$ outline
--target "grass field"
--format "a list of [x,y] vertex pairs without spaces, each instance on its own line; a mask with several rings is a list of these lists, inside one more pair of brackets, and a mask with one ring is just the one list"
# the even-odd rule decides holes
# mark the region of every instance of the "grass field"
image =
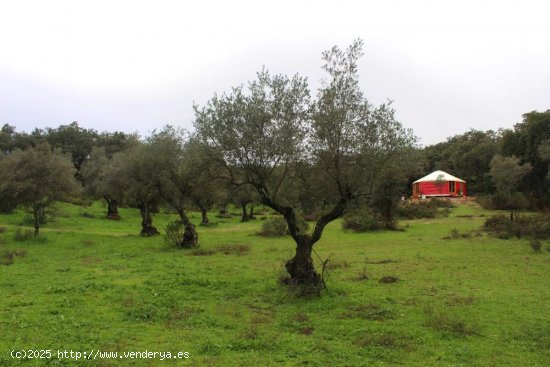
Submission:
[[[122,221],[103,220],[105,209],[98,203],[90,207],[59,204],[57,218],[41,230],[46,241],[13,241],[14,233],[23,221],[24,211],[0,216],[0,255],[9,251],[16,254],[11,265],[0,265],[0,366],[369,366],[550,366],[550,252],[533,253],[526,240],[499,240],[480,233],[465,239],[444,239],[454,228],[463,233],[479,229],[488,213],[469,204],[453,208],[449,217],[401,222],[406,231],[361,233],[343,232],[339,221],[330,224],[316,247],[317,264],[328,258],[327,289],[320,298],[302,299],[294,296],[276,281],[283,272],[283,262],[294,254],[291,238],[265,238],[256,235],[262,220],[240,223],[238,217],[223,219],[211,218],[218,225],[198,228],[201,246],[199,250],[180,250],[168,247],[162,237],[140,238],[140,219],[136,210],[121,209]],[[189,352],[189,359],[111,359],[79,360],[58,358],[57,350],[130,352],[134,351]],[[12,350],[52,350],[52,359],[15,359],[10,356]],[[154,220],[160,230],[174,215],[158,213]],[[394,284],[378,282],[385,275],[399,278]],[[194,213],[193,221],[199,223],[199,215]]]

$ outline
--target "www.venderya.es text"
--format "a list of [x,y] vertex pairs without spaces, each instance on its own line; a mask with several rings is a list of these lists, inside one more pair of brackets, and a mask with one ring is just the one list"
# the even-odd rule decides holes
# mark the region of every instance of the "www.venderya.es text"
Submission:
[[190,357],[190,353],[185,351],[169,352],[171,351],[151,351],[147,350],[139,351],[122,351],[124,352],[95,350],[93,349],[85,351],[41,349],[22,349],[18,350],[12,350],[10,354],[13,359],[56,359],[85,360],[110,359],[156,359],[160,360],[173,359],[187,359]]

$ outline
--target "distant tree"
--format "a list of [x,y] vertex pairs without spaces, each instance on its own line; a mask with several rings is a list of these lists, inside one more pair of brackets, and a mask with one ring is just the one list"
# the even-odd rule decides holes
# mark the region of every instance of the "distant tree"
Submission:
[[549,169],[550,161],[544,158],[540,154],[540,147],[543,146],[542,151],[546,143],[550,138],[550,110],[543,112],[531,112],[523,115],[523,121],[515,125],[513,130],[507,130],[503,133],[502,146],[502,155],[507,156],[515,156],[520,159],[520,163],[529,163],[532,168],[526,175],[522,183],[521,188],[523,191],[532,193],[538,198],[540,206],[550,206],[550,181],[546,180]]
[[378,215],[386,229],[395,229],[397,226],[396,216],[399,203],[401,199],[409,189],[410,185],[408,185],[409,177],[413,177],[419,175],[422,171],[424,164],[422,160],[422,151],[411,146],[409,149],[405,149],[401,154],[395,156],[392,160],[388,162],[386,167],[380,175],[380,179],[376,183],[369,205],[372,209],[374,213]]
[[153,214],[158,211],[158,206],[161,198],[158,189],[158,180],[156,176],[159,162],[158,157],[144,144],[139,144],[127,150],[116,154],[113,158],[101,173],[100,178],[101,184],[119,192],[124,192],[124,198],[131,205],[139,209],[142,220],[141,227],[141,236],[152,236],[160,233],[153,224]]
[[[538,151],[540,159],[545,162],[550,162],[550,139],[546,139],[545,141],[541,142]],[[547,171],[546,179],[547,183],[550,182],[550,167]]]
[[112,158],[115,153],[121,152],[139,143],[139,138],[137,134],[126,134],[122,132],[116,132],[111,133],[109,132],[103,132],[99,134],[93,147],[103,148],[107,158]]
[[39,229],[46,212],[54,201],[60,200],[77,191],[78,185],[74,178],[75,170],[69,158],[57,151],[53,151],[47,142],[34,147],[30,147],[26,150],[16,150],[0,161],[0,193],[5,193],[11,196],[16,203],[24,205],[31,209],[34,220],[35,236],[39,235]]
[[212,209],[215,205],[225,200],[227,196],[227,185],[218,178],[218,174],[215,170],[218,165],[209,158],[214,156],[215,152],[210,152],[210,147],[202,143],[197,139],[190,139],[186,145],[185,154],[185,161],[189,165],[190,173],[190,192],[189,196],[190,200],[201,212],[201,224],[205,225],[209,224],[208,211]]
[[82,165],[90,155],[98,137],[98,133],[92,129],[85,129],[79,126],[78,122],[75,121],[68,125],[61,125],[57,128],[47,128],[46,131],[45,136],[48,142],[52,147],[61,149],[62,152],[71,155],[74,166],[79,171]]
[[[272,76],[265,70],[258,74],[258,79],[250,83],[246,92],[242,87],[234,88],[230,94],[212,98],[204,108],[195,107],[196,115],[195,125],[199,134],[223,159],[224,176],[235,184],[250,185],[257,191],[261,203],[282,214],[287,224],[289,233],[296,243],[296,254],[285,264],[292,284],[318,285],[321,279],[315,268],[311,254],[314,244],[319,241],[326,225],[341,216],[350,203],[358,198],[370,195],[386,164],[414,143],[413,135],[396,121],[393,109],[386,104],[374,109],[369,105],[358,87],[357,61],[362,54],[362,41],[355,41],[345,52],[336,47],[323,53],[324,67],[330,78],[319,91],[316,103],[311,105],[306,80],[298,76],[291,78],[279,75]],[[311,233],[302,230],[299,225],[300,197],[308,201],[313,200],[319,203],[319,217]]]
[[[231,200],[237,207],[241,208],[241,222],[246,222],[253,219],[253,210],[254,202],[257,202],[259,198],[256,190],[253,186],[245,184],[236,187],[230,192],[230,196]],[[250,209],[247,208],[250,204]]]
[[504,157],[497,153],[491,162],[491,169],[489,173],[493,180],[496,186],[497,193],[501,198],[505,200],[504,204],[510,209],[510,219],[514,221],[514,215],[515,211],[521,209],[526,205],[525,200],[521,198],[522,195],[517,195],[517,189],[522,179],[533,169],[529,163],[520,164],[520,160],[516,156],[508,157]]
[[198,236],[194,224],[190,221],[185,208],[190,199],[193,185],[192,181],[194,173],[198,169],[202,169],[201,165],[194,154],[187,154],[190,142],[190,137],[184,130],[175,128],[171,126],[165,126],[162,130],[153,133],[147,140],[147,148],[155,161],[155,166],[151,173],[154,176],[155,184],[158,194],[166,203],[176,211],[179,216],[184,228],[184,232],[180,247],[189,248],[198,246]]
[[542,161],[550,161],[550,138],[541,142],[538,148],[538,154],[539,156]]
[[107,205],[107,219],[119,220],[120,216],[118,208],[123,199],[126,185],[116,181],[121,179],[121,177],[109,177],[111,160],[107,156],[104,148],[95,147],[92,151],[91,155],[84,163],[81,168],[80,175],[84,183],[84,190],[87,194],[97,198],[101,198],[105,200]]
[[0,130],[0,154],[6,154],[10,152],[14,149],[14,143],[15,127],[8,124],[4,124]]

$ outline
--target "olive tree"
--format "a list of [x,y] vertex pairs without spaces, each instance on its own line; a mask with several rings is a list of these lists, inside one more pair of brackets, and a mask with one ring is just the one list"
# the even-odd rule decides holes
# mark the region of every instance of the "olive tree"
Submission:
[[[318,92],[316,100],[312,103],[306,79],[296,75],[290,78],[282,75],[271,75],[265,69],[258,74],[257,80],[250,82],[246,90],[242,86],[220,96],[215,95],[204,107],[195,106],[196,115],[195,126],[199,135],[223,159],[220,163],[224,170],[223,177],[237,185],[249,185],[257,191],[260,202],[283,215],[288,227],[288,231],[296,244],[295,256],[285,263],[292,284],[318,285],[322,279],[315,269],[312,257],[313,245],[319,241],[327,224],[342,216],[347,207],[354,201],[371,195],[377,181],[389,163],[405,149],[414,143],[414,136],[396,120],[393,109],[387,104],[374,108],[367,101],[359,87],[357,61],[362,55],[362,42],[358,39],[345,51],[335,47],[323,53],[324,69],[329,75]],[[319,203],[317,220],[311,233],[299,227],[300,201]]]
[[489,173],[495,184],[497,193],[497,198],[501,200],[500,206],[510,210],[510,218],[513,222],[516,212],[527,206],[527,199],[517,190],[520,183],[532,169],[531,164],[527,163],[520,164],[520,159],[514,156],[508,157],[496,154],[491,161],[491,169]]
[[56,200],[60,200],[77,191],[79,186],[74,177],[76,170],[72,164],[71,159],[57,151],[53,151],[48,143],[43,143],[25,150],[16,150],[0,160],[0,195],[8,195],[15,203],[27,206],[31,209],[34,220],[35,237],[39,235],[39,230],[46,212]]
[[187,202],[189,202],[192,190],[194,171],[203,169],[200,161],[196,160],[196,154],[190,150],[190,137],[184,130],[175,128],[170,126],[166,126],[161,130],[153,133],[147,140],[147,148],[154,157],[156,164],[154,172],[156,183],[156,188],[159,196],[171,207],[176,211],[184,228],[183,238],[181,240],[180,247],[189,248],[198,246],[198,236],[194,224],[190,221],[185,208]]
[[92,150],[91,156],[83,163],[80,171],[80,175],[83,179],[85,192],[90,195],[104,199],[107,205],[107,218],[113,220],[120,220],[118,208],[119,204],[122,200],[124,194],[123,185],[117,184],[113,184],[112,180],[119,177],[114,177],[110,178],[104,176],[108,171],[111,161],[107,156],[103,147],[97,147]]
[[101,172],[100,177],[101,185],[115,191],[124,193],[124,197],[128,204],[138,208],[142,217],[141,230],[141,236],[152,236],[160,233],[153,224],[153,214],[157,211],[160,200],[158,189],[158,180],[156,175],[159,159],[145,144],[141,143],[136,145],[125,151],[116,153]]

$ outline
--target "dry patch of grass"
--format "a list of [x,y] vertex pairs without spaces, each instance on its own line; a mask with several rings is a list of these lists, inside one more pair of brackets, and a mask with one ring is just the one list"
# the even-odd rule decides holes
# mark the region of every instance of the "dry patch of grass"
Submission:
[[81,259],[81,263],[87,265],[89,265],[98,264],[102,262],[102,260],[96,257],[92,256],[86,256]]
[[470,295],[466,296],[458,295],[453,295],[447,299],[446,304],[450,306],[464,306],[473,304],[476,300],[475,296]]
[[333,270],[337,269],[348,268],[351,266],[350,263],[344,260],[335,260],[331,261],[329,260],[326,265],[326,269],[329,270]]
[[246,244],[225,244],[213,249],[203,249],[201,248],[190,251],[188,254],[192,256],[212,256],[221,253],[227,255],[233,255],[240,256],[247,255],[250,251],[250,246]]
[[378,281],[381,283],[387,284],[394,283],[398,282],[400,280],[396,277],[392,276],[384,276]]
[[248,254],[250,251],[250,246],[245,244],[224,244],[226,245],[222,245],[216,250],[226,255],[233,255],[242,256]]
[[355,305],[348,308],[341,316],[341,318],[359,318],[374,321],[382,321],[389,320],[394,318],[394,313],[390,310],[385,309],[378,305],[374,304],[366,304],[364,305]]

